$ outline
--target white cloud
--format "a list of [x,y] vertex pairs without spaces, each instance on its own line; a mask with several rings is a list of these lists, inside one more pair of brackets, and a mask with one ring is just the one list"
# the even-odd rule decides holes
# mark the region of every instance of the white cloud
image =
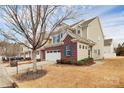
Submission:
[[[114,15],[108,15],[107,17],[103,17],[101,20],[102,25],[104,33],[107,34],[109,33],[110,34],[106,36],[113,36],[115,38],[122,37],[123,37],[124,33],[123,28],[124,30],[124,16],[120,15],[121,14],[118,14]],[[115,36],[116,34],[116,37]]]
[[117,6],[88,6],[92,8],[87,8],[83,11],[81,11],[87,14],[83,16],[85,17],[83,18],[91,18],[97,16],[103,16],[101,15],[107,12],[116,7]]

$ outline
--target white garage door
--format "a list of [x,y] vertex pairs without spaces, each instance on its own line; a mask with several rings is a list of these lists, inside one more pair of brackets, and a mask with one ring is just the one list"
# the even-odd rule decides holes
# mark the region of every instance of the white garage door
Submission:
[[61,54],[59,50],[52,50],[50,51],[46,51],[46,60],[49,61],[55,61],[59,59],[61,59]]

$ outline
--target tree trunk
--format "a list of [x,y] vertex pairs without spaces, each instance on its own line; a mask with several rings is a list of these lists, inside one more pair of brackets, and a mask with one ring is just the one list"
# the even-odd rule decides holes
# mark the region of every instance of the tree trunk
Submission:
[[32,51],[32,55],[33,67],[33,72],[36,72],[37,71],[37,67],[36,54],[36,50],[34,50]]

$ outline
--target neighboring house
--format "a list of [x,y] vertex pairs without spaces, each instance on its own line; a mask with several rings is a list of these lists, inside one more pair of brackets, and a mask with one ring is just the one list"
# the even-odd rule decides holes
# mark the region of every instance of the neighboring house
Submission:
[[23,59],[27,58],[31,58],[31,54],[32,56],[31,52],[32,54],[31,49],[28,48],[23,45],[21,45],[21,50],[22,50],[20,54],[20,58],[21,57],[25,58]]
[[112,39],[105,39],[104,42],[104,58],[107,58],[116,57],[116,53],[114,52],[113,41]]
[[0,46],[0,64],[2,61],[3,54],[2,56],[3,52],[2,54],[3,51],[1,50],[3,50]]
[[[29,48],[28,48],[25,46],[21,44],[21,49],[22,47],[21,51],[22,50],[20,54],[20,57],[23,57],[25,60],[27,58],[32,59],[32,50]],[[36,59],[38,59],[45,60],[44,47],[43,47],[39,49],[37,49],[36,54]],[[51,43],[51,39],[49,39],[47,43],[46,42],[45,47],[46,45]],[[43,52],[42,54],[42,50],[43,48]],[[46,38],[45,37],[45,39],[46,39]],[[43,40],[43,42],[44,42],[44,41]]]
[[[32,50],[28,48],[23,45],[21,45],[22,47],[22,52],[20,53],[20,57],[23,57],[25,60],[26,58],[31,59],[32,57]],[[41,50],[37,50],[36,55],[36,59],[41,59],[41,52],[40,54]]]
[[95,59],[103,59],[104,57],[104,37],[101,26],[100,21],[98,17],[96,17],[85,21],[83,20],[82,20],[79,22],[72,25],[68,25],[63,23],[61,27],[57,28],[56,31],[54,31],[49,40],[47,44],[43,47],[39,49],[40,51],[40,58],[43,60],[51,61],[55,61],[59,59],[63,59],[68,61],[71,62],[76,62],[85,58],[92,57]]

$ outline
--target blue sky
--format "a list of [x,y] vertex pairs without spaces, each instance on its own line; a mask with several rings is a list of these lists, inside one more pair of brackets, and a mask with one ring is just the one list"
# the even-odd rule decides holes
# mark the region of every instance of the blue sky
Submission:
[[[74,22],[79,21],[83,19],[85,20],[88,19],[98,16],[100,19],[104,35],[105,35],[105,38],[113,38],[114,42],[114,44],[116,47],[118,43],[124,42],[124,6],[120,6],[110,5],[111,6],[103,5],[89,5],[83,6],[83,5],[81,6],[75,6],[78,11],[83,14],[81,17],[74,21]],[[0,22],[0,28],[3,27],[1,28],[5,28],[2,24],[2,22]],[[69,23],[72,24],[73,24],[73,22]],[[68,7],[70,7],[69,5]],[[1,19],[0,21],[2,21]]]
[[111,5],[109,6],[105,5],[101,5],[97,6],[93,5],[91,6],[79,6],[77,7],[82,7],[80,11],[79,9],[79,12],[83,12],[84,14],[81,18],[76,21],[78,21],[82,19],[88,19],[98,16],[100,19],[104,35],[105,35],[105,38],[113,38],[114,42],[114,46],[117,46],[118,43],[120,43],[124,42],[124,6],[117,6]]

